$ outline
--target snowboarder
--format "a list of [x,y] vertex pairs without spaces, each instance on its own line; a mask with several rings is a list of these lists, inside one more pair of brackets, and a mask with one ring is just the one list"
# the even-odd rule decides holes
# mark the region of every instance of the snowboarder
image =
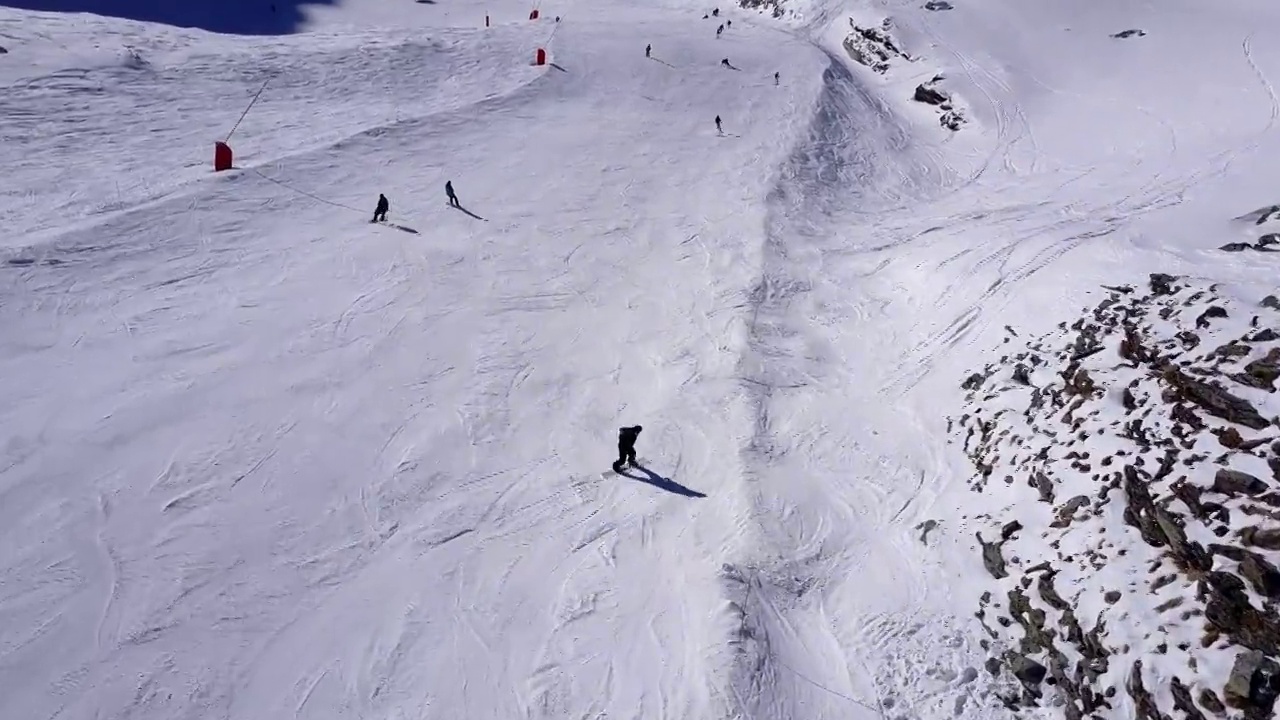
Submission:
[[718,40],[724,30],[724,26],[722,23],[718,28],[716,35]]
[[715,123],[718,133],[722,135],[723,134],[722,127],[722,123],[721,119],[718,114],[715,118]]
[[389,202],[384,194],[380,194],[375,210],[372,222],[386,221],[386,216],[389,209]]
[[460,204],[454,191],[451,181],[447,181],[445,187],[446,194],[450,205],[456,207],[460,207]]
[[775,86],[779,85],[780,78],[780,74],[779,72],[775,72],[774,77],[775,82]]
[[619,429],[618,444],[619,458],[611,465],[614,472],[621,472],[624,464],[634,467],[638,465],[634,446],[638,435],[642,429],[641,425],[630,427],[623,427]]
[[651,44],[647,44],[646,47],[645,52],[646,58],[650,58],[651,56]]

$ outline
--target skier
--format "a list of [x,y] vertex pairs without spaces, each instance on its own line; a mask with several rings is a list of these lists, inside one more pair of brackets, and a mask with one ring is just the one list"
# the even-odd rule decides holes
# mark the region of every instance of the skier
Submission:
[[719,9],[715,8],[712,13],[713,16],[718,17],[719,15]]
[[385,195],[381,194],[379,196],[372,222],[385,221],[387,212],[389,211],[389,203]]
[[717,130],[719,134],[723,135],[721,118],[718,114],[715,118],[715,123]]
[[780,72],[775,72],[774,76],[775,82],[775,86],[779,85],[780,76]]
[[618,444],[619,457],[612,465],[613,471],[620,473],[625,463],[634,468],[638,465],[634,446],[638,435],[642,429],[641,425],[630,427],[623,427],[619,429]]
[[718,40],[724,30],[724,26],[722,23],[718,28],[716,35]]
[[726,28],[731,28],[732,22],[731,20],[727,20],[726,23]]
[[723,60],[722,58],[722,65],[729,68],[733,68],[728,59],[729,58],[724,58]]
[[451,181],[447,181],[446,184],[445,189],[448,199],[449,205],[456,207],[461,207],[453,188]]
[[645,52],[646,58],[650,58],[651,56],[651,44],[647,44],[646,47]]

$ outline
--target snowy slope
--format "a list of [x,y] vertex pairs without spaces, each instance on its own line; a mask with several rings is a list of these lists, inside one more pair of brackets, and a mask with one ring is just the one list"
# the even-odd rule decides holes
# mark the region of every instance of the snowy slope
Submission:
[[[725,7],[717,19],[687,1],[548,4],[533,23],[526,3],[352,1],[303,7],[305,33],[246,38],[121,19],[0,9],[0,126],[9,178],[0,198],[0,675],[0,717],[438,717],[995,718],[1013,680],[988,674],[978,596],[995,585],[982,564],[969,459],[947,436],[946,418],[964,406],[960,382],[1006,338],[1005,324],[1031,334],[1071,319],[1103,283],[1138,282],[1156,270],[1229,281],[1247,296],[1276,281],[1271,257],[1215,250],[1253,230],[1231,220],[1276,203],[1278,53],[1264,41],[1280,15],[1263,1],[1090,4],[972,0],[938,12],[914,3],[780,0],[780,13]],[[902,49],[877,73],[846,50],[853,27],[880,28]],[[640,423],[642,471],[604,476],[618,426]],[[937,76],[966,122],[953,132],[912,91]],[[209,156],[265,81],[268,89],[232,137],[238,169],[213,176]],[[368,224],[379,191],[391,198],[391,225]],[[443,206],[444,181],[453,180],[465,211]],[[539,46],[553,65],[530,65]]]
[[[800,128],[790,108],[810,104],[822,56],[791,35],[759,28],[728,44],[741,72],[726,71],[694,21],[620,10],[610,22],[562,23],[551,46],[558,69],[528,67],[548,24],[426,31],[426,39],[349,38],[367,60],[336,66],[326,34],[255,43],[158,30],[155,43],[186,36],[216,58],[246,58],[238,95],[247,100],[277,52],[299,80],[263,100],[237,137],[243,171],[208,179],[178,157],[205,158],[214,132],[234,120],[216,86],[202,94],[186,58],[154,83],[205,105],[181,115],[208,119],[202,129],[168,120],[181,138],[141,135],[124,162],[150,162],[164,194],[103,218],[95,205],[74,202],[102,183],[61,165],[35,156],[24,196],[6,212],[29,219],[15,230],[43,241],[10,258],[35,263],[6,269],[4,303],[5,543],[17,589],[5,602],[5,688],[4,715],[182,714],[356,716],[465,709],[472,718],[630,712],[639,706],[698,715],[727,704],[724,639],[730,621],[717,573],[740,532],[737,451],[746,411],[734,378],[745,288],[755,267],[771,169]],[[641,448],[655,475],[645,481],[603,479],[618,424],[647,424]],[[760,66],[781,53],[803,81],[775,89]],[[377,191],[392,198],[392,219],[414,234],[367,224]],[[444,207],[441,187],[448,178],[481,221]],[[359,95],[367,87],[400,97],[402,119]],[[107,145],[106,130],[81,126],[81,134],[46,140]],[[666,66],[641,54],[646,29]],[[456,66],[430,52],[434,44],[457,51]],[[729,137],[717,139],[711,119],[724,114]],[[28,207],[58,208],[59,214],[32,218]]]

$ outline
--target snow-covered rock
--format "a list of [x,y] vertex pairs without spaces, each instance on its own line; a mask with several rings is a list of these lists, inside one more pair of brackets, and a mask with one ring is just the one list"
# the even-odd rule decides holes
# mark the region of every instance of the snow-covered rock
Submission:
[[983,561],[996,583],[981,599],[978,614],[988,631],[991,651],[1024,686],[1018,704],[1034,705],[1058,695],[1068,718],[1162,718],[1178,708],[1191,717],[1217,712],[1224,700],[1250,717],[1270,717],[1275,696],[1271,657],[1280,654],[1280,386],[1280,312],[1235,300],[1218,286],[1156,273],[1145,288],[1117,287],[1090,313],[968,377],[966,410],[953,424],[977,470],[971,489],[997,499],[1002,509],[980,519],[994,540],[978,535]]
[[851,30],[843,42],[843,46],[851,59],[870,68],[878,73],[886,72],[893,61],[900,59],[910,61],[912,57],[901,49],[890,33],[891,22],[886,18],[880,28],[861,26],[850,17],[849,22]]

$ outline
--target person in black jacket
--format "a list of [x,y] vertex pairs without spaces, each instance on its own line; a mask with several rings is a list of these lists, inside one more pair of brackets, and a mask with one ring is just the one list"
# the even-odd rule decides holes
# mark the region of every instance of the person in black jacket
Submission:
[[372,222],[385,221],[387,212],[389,211],[389,202],[384,194],[380,194],[375,210]]
[[633,467],[637,466],[636,453],[634,446],[638,435],[642,429],[641,425],[630,427],[623,427],[619,429],[618,446],[619,458],[613,463],[612,468],[614,472],[621,472],[625,463]]
[[451,181],[447,181],[445,188],[449,204],[456,207],[460,207],[460,204],[454,191]]

